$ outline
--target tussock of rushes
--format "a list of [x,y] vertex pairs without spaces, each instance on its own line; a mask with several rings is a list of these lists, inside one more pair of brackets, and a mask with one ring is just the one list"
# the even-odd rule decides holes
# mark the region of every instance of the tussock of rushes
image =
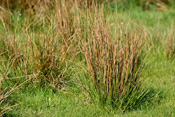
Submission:
[[[29,18],[25,20],[27,25],[21,28],[20,33],[15,31],[14,32],[8,29],[6,33],[1,34],[1,40],[0,44],[2,44],[0,53],[2,53],[1,57],[6,61],[1,63],[3,66],[2,70],[4,73],[8,73],[8,75],[3,75],[6,77],[14,77],[31,75],[32,74],[36,76],[35,80],[31,80],[33,82],[37,81],[39,86],[42,87],[46,84],[48,84],[54,87],[54,89],[59,89],[64,85],[65,81],[69,80],[72,72],[70,59],[75,57],[77,55],[74,55],[76,52],[74,48],[73,41],[75,38],[75,33],[73,30],[76,28],[71,23],[73,18],[69,15],[69,11],[65,10],[63,13],[64,8],[59,6],[56,10],[57,15],[50,15],[44,14],[42,17],[41,24],[36,22],[37,18],[32,22],[28,22]],[[32,33],[36,30],[37,28],[37,33]],[[63,1],[61,5],[65,5]],[[16,79],[15,82],[20,83]],[[16,26],[15,29],[19,29]],[[7,68],[8,66],[8,72]]]
[[[142,65],[142,61],[141,57],[143,44],[142,42],[144,37],[144,32],[140,32],[132,29],[129,27],[123,28],[119,25],[119,29],[112,30],[102,19],[101,17],[97,18],[96,16],[92,27],[92,31],[85,44],[84,43],[84,48],[87,66],[88,66],[88,71],[91,78],[94,86],[98,93],[100,100],[103,104],[110,102],[114,107],[119,106],[123,111],[128,108],[134,106],[133,102],[131,100],[136,93],[139,92],[139,89],[143,80],[140,79],[141,71],[143,70]],[[110,34],[113,33],[113,36]]]
[[[4,50],[2,55],[4,56],[7,61],[4,61],[3,64],[5,66],[9,66],[11,75],[6,76],[6,77],[15,76],[22,76],[26,75],[36,74],[36,80],[33,80],[39,82],[39,86],[42,87],[46,84],[52,85],[55,88],[61,88],[64,83],[64,80],[69,77],[70,74],[71,76],[71,72],[69,72],[69,75],[65,72],[70,71],[70,65],[68,64],[66,59],[67,53],[64,48],[66,48],[61,43],[59,38],[57,36],[59,35],[53,35],[51,30],[51,34],[45,34],[41,33],[28,35],[24,36],[27,40],[19,40],[22,38],[16,38],[18,37],[17,35],[14,42],[12,38],[2,38],[4,47],[0,51]],[[6,69],[3,70],[6,71]]]
[[[47,83],[55,87],[56,88],[61,88],[64,83],[65,79],[67,79],[71,74],[70,65],[67,63],[66,58],[67,54],[64,50],[64,46],[58,47],[60,46],[59,39],[55,37],[41,37],[37,38],[38,35],[37,35],[34,40],[30,42],[30,48],[32,48],[32,55],[34,63],[37,73],[37,78],[39,78],[40,86],[42,86]],[[69,75],[68,73],[65,73],[69,71]],[[39,40],[41,41],[38,41]]]
[[168,29],[168,34],[167,32],[168,35],[166,36],[166,40],[165,44],[166,42],[165,49],[165,53],[166,57],[170,57],[175,56],[175,33],[174,28],[175,30],[174,25],[175,24],[172,24],[170,29]]

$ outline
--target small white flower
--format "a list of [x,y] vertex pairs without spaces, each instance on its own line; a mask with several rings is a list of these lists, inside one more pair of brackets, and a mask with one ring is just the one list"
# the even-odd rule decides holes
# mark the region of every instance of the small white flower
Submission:
[[123,25],[123,22],[121,22],[121,25]]
[[19,17],[20,16],[23,14],[19,13]]

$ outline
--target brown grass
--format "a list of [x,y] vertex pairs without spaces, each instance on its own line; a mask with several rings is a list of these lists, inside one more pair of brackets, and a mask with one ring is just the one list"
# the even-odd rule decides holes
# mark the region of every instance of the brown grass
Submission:
[[69,79],[71,75],[72,71],[72,62],[71,62],[78,52],[76,50],[76,44],[79,43],[76,39],[78,28],[78,21],[79,19],[74,16],[74,12],[75,14],[77,9],[76,3],[72,8],[74,9],[71,12],[70,8],[70,4],[72,4],[68,2],[62,1],[54,4],[57,9],[53,10],[54,14],[50,13],[51,14],[45,13],[41,14],[41,16],[32,16],[28,19],[26,16],[24,20],[26,25],[20,27],[20,21],[15,21],[16,26],[14,25],[14,30],[11,29],[12,27],[9,28],[7,23],[3,22],[4,28],[5,33],[1,33],[1,48],[0,53],[1,51],[3,57],[6,61],[1,64],[4,66],[3,70],[5,71],[5,66],[9,66],[9,71],[12,75],[6,77],[17,76],[23,76],[25,75],[36,74],[36,78],[33,82],[37,81],[41,87],[45,84],[48,84],[52,86],[56,89],[60,88],[64,85],[64,81]]
[[170,28],[166,31],[168,32],[166,36],[165,47],[165,56],[167,57],[171,57],[175,55],[175,36],[174,25],[172,22],[171,28]]
[[[141,55],[143,51],[144,44],[143,43],[145,36],[146,38],[146,33],[142,30],[139,31],[128,23],[128,25],[122,26],[121,24],[113,25],[115,28],[111,27],[110,24],[106,23],[104,19],[105,19],[103,13],[103,9],[99,11],[94,11],[94,16],[89,19],[92,24],[88,27],[88,34],[83,43],[84,47],[83,47],[86,60],[87,67],[89,75],[93,83],[93,85],[98,92],[98,94],[102,103],[106,103],[109,101],[114,105],[121,101],[121,100],[126,99],[130,100],[129,97],[133,95],[138,91],[140,86],[143,81],[141,78],[141,73],[143,69],[143,59]],[[125,102],[122,102],[121,109],[126,110],[122,107]]]

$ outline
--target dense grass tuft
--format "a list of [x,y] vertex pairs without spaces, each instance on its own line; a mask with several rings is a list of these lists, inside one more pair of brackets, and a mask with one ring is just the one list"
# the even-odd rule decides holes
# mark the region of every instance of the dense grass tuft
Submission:
[[[87,68],[89,73],[88,75],[92,80],[90,84],[93,84],[94,88],[90,89],[96,91],[100,101],[99,101],[103,106],[110,103],[113,107],[117,107],[124,111],[129,108],[135,106],[140,99],[144,97],[145,93],[140,91],[140,87],[143,81],[141,77],[141,73],[143,70],[143,65],[144,61],[141,55],[143,52],[143,46],[144,48],[143,41],[145,36],[144,32],[134,30],[129,26],[124,28],[120,24],[113,29],[101,19],[104,19],[102,14],[99,18],[96,14],[95,18],[96,17],[92,24],[91,31],[89,36],[84,45],[84,49],[85,53]],[[140,96],[138,92],[141,94]],[[88,92],[92,93],[91,91]],[[92,95],[94,94],[89,94]]]

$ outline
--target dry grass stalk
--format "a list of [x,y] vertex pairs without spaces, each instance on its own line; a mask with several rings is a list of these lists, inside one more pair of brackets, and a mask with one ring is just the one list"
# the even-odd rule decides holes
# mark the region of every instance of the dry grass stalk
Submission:
[[165,56],[167,57],[171,57],[175,55],[175,36],[174,25],[173,22],[170,29],[168,29],[168,33],[166,34],[168,34],[166,40],[165,45],[166,43],[165,50]]

